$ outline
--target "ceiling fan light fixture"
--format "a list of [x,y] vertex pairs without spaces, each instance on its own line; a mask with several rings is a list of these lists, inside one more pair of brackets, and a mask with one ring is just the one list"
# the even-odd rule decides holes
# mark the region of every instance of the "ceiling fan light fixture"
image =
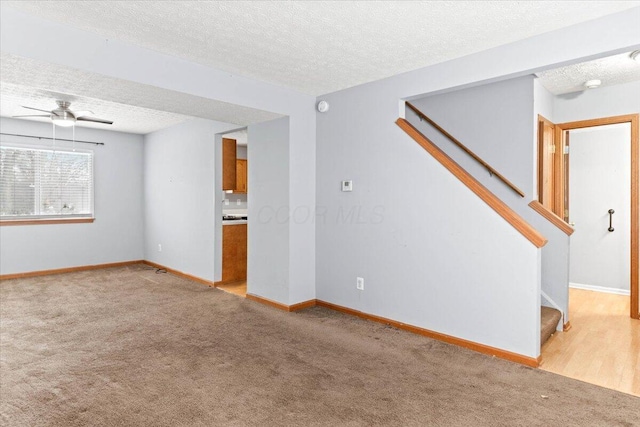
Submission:
[[53,123],[58,126],[65,127],[71,127],[75,125],[75,120],[56,118],[52,118]]
[[52,111],[51,118],[52,121],[55,125],[63,127],[70,127],[75,125],[76,118],[69,110],[65,109],[66,105],[65,107],[57,109]]

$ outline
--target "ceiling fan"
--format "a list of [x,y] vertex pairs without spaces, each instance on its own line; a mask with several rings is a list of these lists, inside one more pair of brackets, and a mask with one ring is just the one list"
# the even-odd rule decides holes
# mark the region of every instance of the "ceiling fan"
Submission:
[[90,111],[77,111],[75,112],[69,109],[71,102],[57,100],[56,102],[58,106],[56,109],[49,111],[31,107],[21,106],[24,108],[44,112],[48,114],[30,115],[26,115],[12,116],[17,118],[24,117],[48,117],[52,120],[54,124],[65,127],[69,127],[75,125],[76,121],[82,121],[106,124],[110,125],[114,123],[108,120],[92,117],[91,117],[94,113]]

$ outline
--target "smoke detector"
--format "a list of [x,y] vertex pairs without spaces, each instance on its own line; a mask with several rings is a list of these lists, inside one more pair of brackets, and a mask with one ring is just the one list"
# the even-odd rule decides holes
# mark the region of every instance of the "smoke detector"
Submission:
[[588,89],[593,89],[598,88],[601,84],[602,83],[601,80],[597,79],[592,79],[594,80],[589,80],[584,83],[584,86]]

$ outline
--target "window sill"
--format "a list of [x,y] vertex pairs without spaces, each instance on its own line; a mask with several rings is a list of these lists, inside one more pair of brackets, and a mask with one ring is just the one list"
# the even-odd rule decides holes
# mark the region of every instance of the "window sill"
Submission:
[[0,226],[10,226],[35,225],[58,224],[94,223],[95,218],[53,218],[51,219],[24,219],[4,220],[0,220]]

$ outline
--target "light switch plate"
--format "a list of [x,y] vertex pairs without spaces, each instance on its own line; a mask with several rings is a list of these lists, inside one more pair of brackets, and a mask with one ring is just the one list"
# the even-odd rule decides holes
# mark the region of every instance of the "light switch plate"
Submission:
[[344,180],[346,181],[342,181],[342,187],[341,185],[342,191],[343,192],[351,192],[353,189],[353,181],[351,180]]

